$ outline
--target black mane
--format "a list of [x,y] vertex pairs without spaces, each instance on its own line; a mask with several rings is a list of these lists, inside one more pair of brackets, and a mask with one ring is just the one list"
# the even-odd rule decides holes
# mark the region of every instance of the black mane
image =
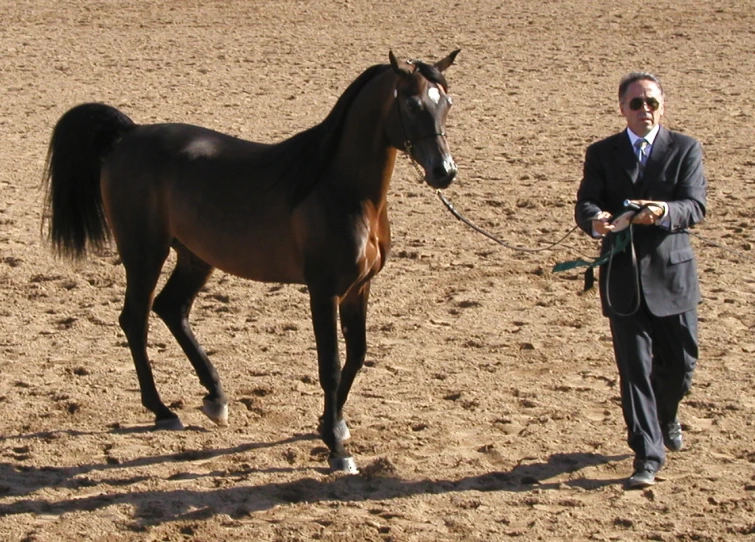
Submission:
[[364,87],[378,75],[390,69],[390,65],[380,64],[368,68],[351,83],[339,98],[327,117],[320,123],[294,136],[278,145],[279,153],[272,153],[277,156],[271,157],[274,161],[283,160],[289,164],[283,175],[292,183],[291,187],[290,202],[293,207],[299,204],[311,191],[318,182],[336,152],[344,127],[348,113],[356,97]]

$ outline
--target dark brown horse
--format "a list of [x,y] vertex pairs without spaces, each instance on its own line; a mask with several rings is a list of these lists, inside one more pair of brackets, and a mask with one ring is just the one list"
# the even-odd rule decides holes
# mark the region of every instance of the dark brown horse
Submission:
[[[366,318],[370,281],[385,265],[391,242],[386,200],[397,150],[406,151],[424,170],[426,183],[435,188],[445,188],[458,172],[446,143],[445,122],[451,102],[442,72],[452,64],[459,50],[433,64],[410,60],[400,65],[390,52],[390,64],[372,66],[361,74],[345,91],[323,122],[276,145],[250,142],[200,127],[183,124],[137,125],[114,107],[94,103],[79,105],[64,114],[54,128],[44,173],[47,191],[45,220],[49,220],[49,236],[57,254],[78,259],[114,238],[126,272],[125,303],[119,319],[134,360],[144,406],[155,414],[158,428],[182,429],[181,419],[162,402],[155,385],[146,349],[149,313],[151,309],[166,323],[208,391],[203,402],[203,412],[216,424],[227,425],[229,403],[217,373],[189,327],[188,318],[194,299],[215,268],[256,281],[304,284],[308,286],[324,406],[319,432],[330,451],[330,468],[352,472],[357,469],[343,442],[350,436],[342,411],[355,377],[364,360],[366,348]],[[176,266],[162,291],[153,299],[158,277],[172,247],[177,253]],[[337,318],[339,314],[347,353],[343,370],[338,357]]]

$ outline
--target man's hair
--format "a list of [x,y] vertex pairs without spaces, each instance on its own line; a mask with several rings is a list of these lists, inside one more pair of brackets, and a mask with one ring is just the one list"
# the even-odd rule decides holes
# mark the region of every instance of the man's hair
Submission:
[[654,82],[660,90],[662,96],[664,93],[663,88],[659,79],[654,75],[648,72],[631,72],[622,77],[619,84],[618,93],[619,101],[622,101],[626,93],[629,86],[636,81],[645,80]]

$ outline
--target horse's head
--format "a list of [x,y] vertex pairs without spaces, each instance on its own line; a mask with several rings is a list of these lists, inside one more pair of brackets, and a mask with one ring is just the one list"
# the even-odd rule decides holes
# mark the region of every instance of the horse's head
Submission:
[[406,151],[424,170],[426,182],[434,188],[445,188],[452,182],[457,172],[457,167],[448,148],[445,132],[445,121],[452,102],[447,92],[448,87],[442,72],[452,64],[459,50],[456,50],[443,59],[433,64],[428,64],[415,60],[407,61],[405,66],[400,66],[392,52],[389,53],[391,66],[398,76],[394,93],[395,101],[387,130],[389,139],[395,147]]

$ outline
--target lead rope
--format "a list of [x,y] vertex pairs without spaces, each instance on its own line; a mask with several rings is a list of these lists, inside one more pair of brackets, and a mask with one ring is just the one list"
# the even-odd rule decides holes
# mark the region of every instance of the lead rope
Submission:
[[[442,193],[439,188],[435,190],[436,194],[449,211],[458,219],[471,228],[499,244],[510,249],[525,252],[539,252],[553,248],[561,243],[579,227],[579,225],[573,227],[570,231],[557,241],[552,243],[545,247],[534,249],[510,245],[477,226],[458,212],[453,205]],[[712,247],[722,250],[743,259],[755,262],[755,257],[731,248],[707,238],[688,228],[684,228],[676,231],[682,232],[695,237],[705,244]],[[421,177],[423,173],[410,154],[411,163]],[[561,268],[558,263],[556,271],[561,271],[575,266]],[[584,262],[585,266],[589,262]]]
[[[502,240],[473,223],[456,210],[452,203],[443,195],[440,189],[436,189],[436,194],[444,205],[455,217],[474,230],[502,246],[509,249],[522,252],[535,253],[551,249],[559,245],[575,231],[579,226],[575,226],[562,237],[546,246],[537,248],[530,248],[512,245]],[[421,172],[415,162],[413,161],[416,169]]]
[[[553,267],[554,272],[561,271],[584,265],[588,267],[585,273],[585,282],[584,291],[590,290],[594,282],[594,268],[603,264],[607,265],[606,272],[606,304],[617,316],[624,317],[634,316],[641,306],[640,294],[641,290],[639,268],[633,240],[633,227],[631,223],[627,229],[615,234],[610,234],[611,247],[608,253],[590,262],[581,259],[557,264]],[[633,270],[633,284],[635,295],[633,304],[629,312],[623,313],[614,308],[610,295],[610,280],[612,269],[613,256],[625,250],[628,244],[630,248],[631,262]],[[533,253],[551,249],[559,245],[580,226],[575,226],[560,239],[546,246],[537,249],[514,246],[507,243],[474,224],[455,209],[452,203],[444,196],[440,190],[436,188],[436,194],[444,205],[455,217],[474,230],[495,242],[507,248],[517,251]],[[687,228],[678,231],[697,237],[706,244],[723,250],[747,260],[755,261],[753,257],[710,240]],[[412,158],[412,164],[421,176],[422,171]],[[642,206],[638,211],[647,206]]]
[[[436,194],[443,204],[452,214],[455,217],[474,230],[500,245],[512,250],[530,253],[535,253],[551,249],[559,245],[575,231],[580,225],[575,226],[562,237],[556,241],[546,246],[538,248],[531,248],[515,246],[508,243],[502,240],[473,223],[456,210],[452,203],[443,194],[440,189],[436,189]],[[405,140],[404,145],[404,149],[413,167],[418,175],[418,179],[424,179],[424,173],[414,158],[412,151],[412,143],[408,138],[403,124],[401,112],[396,99],[397,110],[399,121]],[[445,133],[435,134],[445,137]]]
[[[639,267],[637,261],[635,248],[633,242],[633,225],[630,223],[627,229],[628,243],[630,248],[632,271],[633,269],[634,302],[629,313],[622,313],[614,308],[610,295],[610,280],[612,267],[613,257],[608,258],[605,281],[605,287],[606,305],[616,316],[623,317],[630,317],[637,313],[641,305],[641,291]],[[612,236],[611,242],[614,242],[614,236]]]
[[[436,194],[447,209],[459,220],[474,230],[496,243],[511,250],[528,253],[536,253],[552,249],[562,244],[580,225],[575,225],[567,233],[557,240],[539,248],[534,248],[515,246],[502,240],[478,226],[462,215],[444,195],[440,189],[436,189]],[[590,290],[594,281],[593,268],[601,263],[607,263],[606,287],[610,278],[613,256],[617,253],[623,251],[626,245],[626,239],[619,239],[616,243],[612,243],[612,247],[608,254],[591,262],[579,260],[557,264],[553,268],[554,272],[560,271],[582,265],[587,265],[588,269],[585,274],[585,291]],[[633,242],[633,228],[631,222],[625,235],[629,238],[634,276],[635,291],[638,295],[635,304],[629,313],[616,313],[620,316],[630,316],[636,313],[640,305],[639,295],[640,289],[639,269],[637,264],[635,248]],[[413,146],[406,132],[397,98],[398,90],[394,88],[394,95],[398,118],[404,138],[404,150],[420,179],[424,179],[424,173],[414,158],[413,153]],[[706,244],[726,251],[748,260],[755,261],[755,258],[707,239],[688,228],[679,231],[696,237]],[[429,135],[424,137],[447,136],[444,132]],[[610,295],[607,291],[607,303],[611,308]],[[578,253],[573,247],[566,247]],[[617,251],[616,246],[621,246]]]
[[[572,268],[578,265],[589,265],[585,274],[585,284],[584,291],[590,290],[594,282],[593,268],[596,266],[607,262],[606,277],[606,305],[619,316],[628,317],[636,314],[640,307],[640,277],[633,240],[633,227],[631,223],[626,230],[610,236],[611,247],[607,255],[592,262],[587,262],[580,260],[558,264],[554,267],[553,271],[559,271]],[[613,257],[617,253],[622,252],[628,244],[630,246],[634,281],[635,300],[630,311],[626,313],[621,313],[614,308],[610,296],[609,288]],[[575,226],[562,237],[546,246],[538,248],[517,247],[503,241],[471,222],[458,212],[438,188],[436,194],[449,211],[458,219],[474,230],[505,247],[520,252],[534,253],[552,249],[560,244],[580,226]],[[418,166],[412,161],[418,171]]]

